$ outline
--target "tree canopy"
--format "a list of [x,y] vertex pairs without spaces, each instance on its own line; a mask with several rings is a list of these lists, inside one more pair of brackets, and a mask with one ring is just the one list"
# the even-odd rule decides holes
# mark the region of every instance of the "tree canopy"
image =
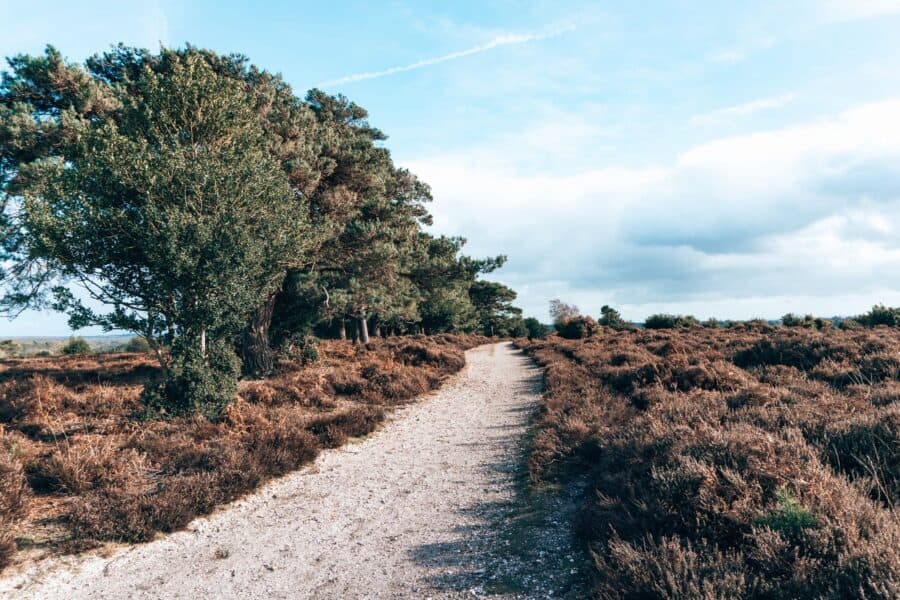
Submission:
[[431,189],[410,172],[396,166],[384,144],[385,134],[369,124],[367,111],[346,98],[311,89],[301,100],[282,79],[254,66],[242,55],[222,55],[190,46],[153,52],[119,45],[80,64],[69,63],[51,46],[41,56],[13,56],[0,84],[0,278],[4,287],[0,310],[12,315],[28,307],[50,307],[67,312],[74,328],[92,325],[138,333],[155,349],[167,375],[159,387],[146,391],[148,402],[169,412],[197,410],[213,416],[231,398],[240,366],[247,375],[262,375],[273,369],[274,351],[314,331],[341,336],[350,322],[364,344],[372,333],[472,331],[498,335],[527,334],[511,288],[479,278],[503,265],[505,256],[475,259],[462,255],[464,239],[429,234]]

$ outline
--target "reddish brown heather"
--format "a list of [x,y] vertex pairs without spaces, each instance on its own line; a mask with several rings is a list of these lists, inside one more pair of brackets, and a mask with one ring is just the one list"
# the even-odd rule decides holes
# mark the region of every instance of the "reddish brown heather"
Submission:
[[320,361],[306,367],[286,360],[279,365],[279,373],[271,379],[241,382],[238,398],[217,424],[198,418],[142,421],[139,395],[144,381],[158,374],[151,357],[135,354],[0,360],[0,569],[14,558],[17,547],[32,549],[32,554],[77,550],[104,540],[138,542],[185,526],[189,521],[254,489],[266,479],[292,471],[315,458],[320,449],[339,446],[349,438],[370,433],[384,417],[386,409],[433,389],[465,365],[464,350],[487,341],[477,336],[419,336],[376,340],[365,349],[346,342],[321,342]]
[[596,595],[605,598],[900,598],[900,329],[816,330],[747,326],[739,328],[604,332],[582,341],[554,337],[521,344],[545,369],[546,392],[528,465],[534,481],[586,476],[590,482],[577,525],[594,558]]

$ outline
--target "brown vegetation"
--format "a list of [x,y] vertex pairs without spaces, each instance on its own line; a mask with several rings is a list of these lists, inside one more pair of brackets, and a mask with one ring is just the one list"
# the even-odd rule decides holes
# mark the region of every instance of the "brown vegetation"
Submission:
[[577,525],[594,557],[596,594],[605,598],[697,598],[900,597],[900,401],[900,330],[893,328],[843,331],[751,326],[723,329],[608,331],[584,340],[545,339],[522,344],[545,369],[546,393],[530,458],[530,471],[535,480],[587,477],[591,483]]
[[18,546],[54,551],[76,549],[104,540],[138,542],[182,527],[196,517],[257,487],[262,481],[291,471],[316,457],[320,449],[339,446],[349,438],[369,434],[384,417],[386,408],[438,387],[444,378],[465,366],[463,351],[486,340],[477,336],[428,336],[378,339],[365,348],[346,342],[321,342],[319,361],[309,366],[283,360],[277,375],[269,379],[241,382],[238,398],[216,424],[199,417],[145,420],[139,397],[143,383],[157,374],[150,356],[127,354],[0,360],[0,568],[9,561]]

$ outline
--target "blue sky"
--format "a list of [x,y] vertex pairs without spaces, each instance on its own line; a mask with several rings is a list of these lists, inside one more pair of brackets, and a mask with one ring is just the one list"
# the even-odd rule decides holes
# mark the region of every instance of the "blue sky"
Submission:
[[[472,255],[508,253],[510,263],[495,277],[517,289],[527,314],[545,318],[548,299],[560,297],[595,315],[603,304],[614,304],[631,320],[662,311],[731,318],[776,317],[790,310],[830,315],[859,313],[876,302],[900,303],[900,0],[833,0],[778,2],[386,2],[30,2],[25,13],[20,2],[1,1],[0,54],[37,53],[49,42],[76,61],[117,42],[153,48],[189,43],[223,52],[241,52],[262,68],[282,73],[299,95],[312,86],[344,94],[368,109],[373,123],[387,133],[394,157],[433,186],[436,232],[465,235]],[[31,313],[0,325],[0,336],[67,333],[64,316]]]

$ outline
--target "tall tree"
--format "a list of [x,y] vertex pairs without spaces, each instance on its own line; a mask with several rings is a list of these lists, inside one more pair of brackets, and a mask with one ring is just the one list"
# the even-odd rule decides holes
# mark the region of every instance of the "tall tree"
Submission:
[[515,291],[503,284],[484,280],[478,280],[473,283],[468,291],[476,313],[480,330],[486,335],[492,336],[499,335],[509,335],[521,322],[522,310],[512,305],[517,295]]
[[[201,60],[219,77],[230,80],[244,88],[248,104],[256,116],[264,134],[266,147],[272,160],[284,171],[295,195],[304,199],[304,209],[321,208],[315,201],[322,196],[316,193],[325,177],[335,169],[335,163],[323,150],[334,141],[330,132],[322,128],[310,105],[295,96],[290,86],[277,76],[250,65],[246,57],[238,54],[220,55],[210,51],[188,46],[183,49],[168,51],[183,58],[190,57]],[[263,375],[272,371],[274,364],[269,332],[277,298],[281,292],[280,288],[270,292],[253,313],[237,341],[246,374]],[[158,71],[166,67],[160,56],[144,50],[119,45],[108,52],[94,56],[87,61],[87,68],[94,78],[119,86],[133,88],[137,74],[146,69]],[[302,238],[295,238],[301,244],[278,258],[283,268],[282,285],[291,285],[298,275],[310,270],[315,254],[309,251],[327,238],[327,229],[318,221]]]
[[[30,160],[18,159],[10,187],[21,199],[21,223],[28,260],[45,264],[60,276],[77,281],[96,300],[112,307],[111,312],[96,313],[74,297],[67,287],[55,288],[55,306],[69,312],[72,325],[98,324],[106,328],[136,331],[159,348],[164,344],[172,346],[171,361],[158,353],[169,377],[163,394],[170,411],[198,409],[213,415],[233,394],[236,361],[232,340],[245,325],[252,311],[280,285],[287,265],[306,242],[308,227],[306,202],[292,191],[285,173],[272,158],[269,140],[256,112],[255,98],[239,80],[221,75],[198,53],[162,50],[152,69],[147,64],[124,75],[128,85],[94,77],[75,66],[63,64],[54,49],[41,58],[20,57],[12,62],[13,74],[4,79],[3,102],[18,117],[35,122],[40,140]],[[84,90],[81,96],[64,100],[74,81]]]

